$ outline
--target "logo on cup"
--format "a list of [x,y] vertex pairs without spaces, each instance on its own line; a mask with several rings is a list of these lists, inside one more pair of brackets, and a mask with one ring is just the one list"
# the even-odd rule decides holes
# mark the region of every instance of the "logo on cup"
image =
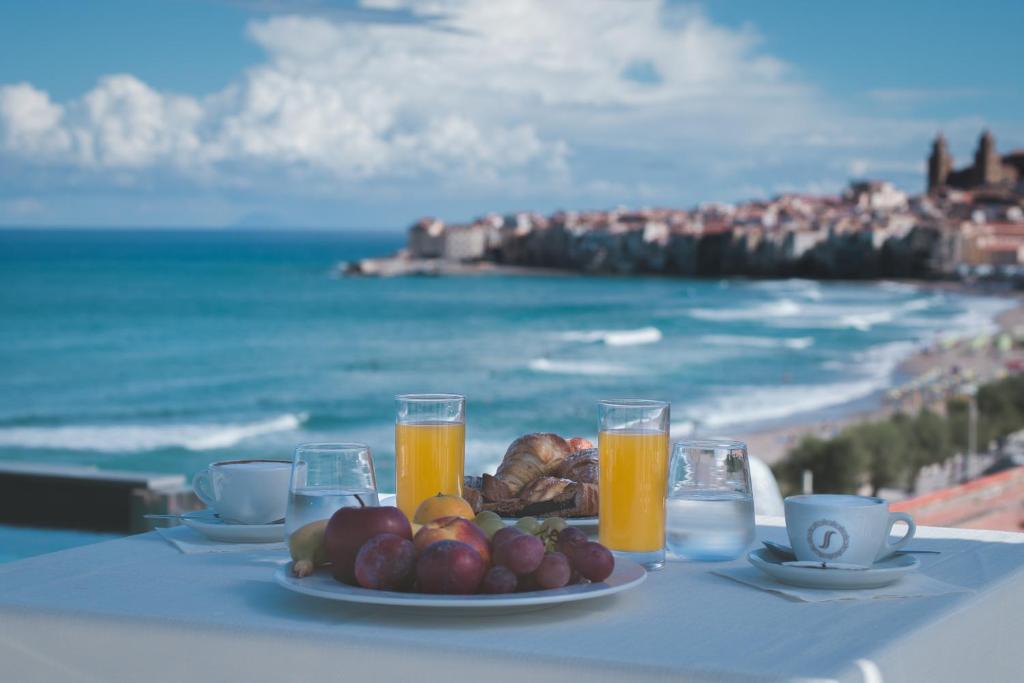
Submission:
[[807,542],[813,553],[824,560],[833,560],[845,553],[849,546],[849,534],[841,524],[833,520],[822,519],[814,522],[807,531]]

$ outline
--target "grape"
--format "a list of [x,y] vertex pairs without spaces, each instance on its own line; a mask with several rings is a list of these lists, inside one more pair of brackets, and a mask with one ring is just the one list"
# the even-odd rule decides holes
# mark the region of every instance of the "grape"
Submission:
[[541,526],[543,532],[550,532],[559,533],[567,527],[566,521],[560,517],[550,517],[545,519]]
[[570,558],[572,558],[574,549],[588,541],[587,535],[579,529],[575,527],[568,527],[559,533],[556,549]]
[[493,538],[496,533],[505,527],[505,525],[500,519],[494,520],[488,518],[482,522],[477,522],[477,526],[486,534],[489,539]]
[[533,574],[534,579],[539,587],[543,589],[551,589],[560,588],[568,584],[572,573],[569,561],[565,555],[559,552],[545,555],[540,565]]
[[541,524],[535,517],[523,517],[516,522],[515,526],[526,533],[537,535],[541,529]]
[[473,520],[477,525],[482,527],[486,523],[493,521],[500,522],[501,520],[500,516],[492,510],[484,510],[477,514]]
[[595,582],[600,582],[610,576],[614,568],[614,557],[608,549],[599,543],[593,542],[587,542],[575,548],[571,556],[574,568],[584,577]]
[[516,574],[506,567],[502,566],[495,566],[490,569],[485,576],[480,589],[481,593],[494,594],[501,594],[515,592],[518,582]]
[[534,536],[520,533],[517,537],[510,537],[494,547],[494,564],[507,567],[518,575],[529,574],[538,568],[545,556],[544,544],[540,539]]
[[496,551],[500,545],[511,539],[524,534],[522,530],[512,525],[496,531],[491,539],[492,543],[492,551]]

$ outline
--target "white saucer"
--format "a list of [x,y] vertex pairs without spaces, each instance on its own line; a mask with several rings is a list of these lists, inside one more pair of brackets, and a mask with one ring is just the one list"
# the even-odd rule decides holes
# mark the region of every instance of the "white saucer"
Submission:
[[441,595],[373,590],[347,585],[334,580],[327,569],[321,568],[308,577],[297,578],[292,574],[290,563],[276,568],[274,579],[280,586],[295,592],[328,600],[384,606],[427,613],[454,615],[488,615],[532,611],[565,603],[595,599],[635,588],[645,580],[647,574],[642,566],[628,559],[616,558],[613,573],[603,582],[572,585],[557,589],[497,595]]
[[285,537],[285,527],[284,522],[273,524],[251,525],[226,522],[217,516],[213,510],[207,509],[199,511],[187,513],[181,516],[182,523],[210,539],[216,541],[234,543],[263,543],[282,542]]
[[876,562],[870,569],[828,569],[816,567],[797,567],[784,565],[774,558],[765,547],[751,551],[746,557],[753,566],[782,583],[804,587],[838,590],[849,590],[877,588],[894,583],[904,575],[917,569],[920,563],[917,558],[909,554],[897,554]]

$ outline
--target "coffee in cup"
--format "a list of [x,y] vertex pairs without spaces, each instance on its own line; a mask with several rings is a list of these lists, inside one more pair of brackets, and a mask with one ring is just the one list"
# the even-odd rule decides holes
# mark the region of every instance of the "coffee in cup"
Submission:
[[[835,494],[794,495],[785,499],[786,526],[791,546],[798,560],[805,561],[871,565],[902,547],[912,539],[917,528],[910,514],[899,512],[890,512],[887,501],[882,498]],[[908,532],[895,543],[889,543],[889,536],[894,523],[902,521],[908,525]]]
[[193,480],[193,489],[199,498],[225,521],[244,524],[265,524],[284,519],[286,511],[291,471],[291,463],[287,461],[269,460],[234,460],[213,463],[196,474]]

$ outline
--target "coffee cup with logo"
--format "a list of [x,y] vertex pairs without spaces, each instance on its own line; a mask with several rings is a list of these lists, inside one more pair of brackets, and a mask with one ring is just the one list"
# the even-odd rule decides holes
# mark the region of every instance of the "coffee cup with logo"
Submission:
[[227,522],[246,524],[266,524],[284,519],[287,506],[291,465],[290,461],[266,460],[232,460],[212,463],[193,477],[193,488],[197,496]]
[[[806,561],[856,564],[869,566],[893,553],[908,543],[916,533],[916,526],[910,514],[889,511],[888,502],[882,498],[837,494],[794,495],[785,499],[786,526],[791,546],[798,560]],[[890,543],[890,533],[894,524],[901,521],[909,525],[906,534],[894,543]]]

